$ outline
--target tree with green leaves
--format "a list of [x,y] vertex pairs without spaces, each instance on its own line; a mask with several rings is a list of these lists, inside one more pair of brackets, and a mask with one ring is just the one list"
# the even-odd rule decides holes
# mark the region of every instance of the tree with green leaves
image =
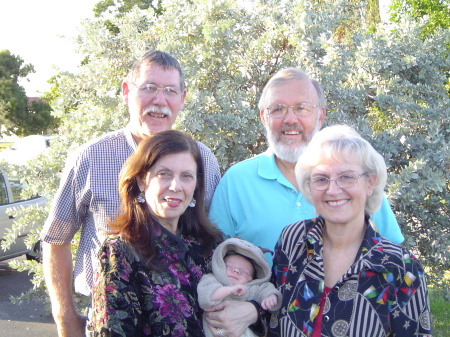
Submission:
[[1,50],[0,54],[0,122],[7,133],[10,133],[15,129],[17,120],[15,117],[21,114],[26,113],[27,109],[27,97],[24,88],[18,84],[19,79],[26,76],[34,71],[33,65],[29,64],[23,65],[24,61],[18,56],[13,55],[7,50]]
[[[423,26],[419,34],[423,37],[433,34],[437,30],[442,29],[446,30],[450,29],[450,0],[393,0],[390,6],[389,12],[391,16],[391,20],[394,22],[399,22],[406,13],[411,16],[414,20],[423,22]],[[449,94],[450,94],[450,72],[447,76],[447,82],[446,87]],[[447,55],[450,55],[450,43],[447,42]]]
[[[183,110],[179,115],[176,127],[189,133],[212,149],[224,171],[232,164],[262,152],[267,146],[257,107],[262,88],[271,76],[279,69],[290,66],[300,67],[323,84],[328,104],[327,124],[346,123],[356,128],[385,158],[389,170],[387,194],[406,239],[405,246],[418,254],[423,264],[430,268],[432,276],[450,268],[449,238],[450,163],[448,158],[450,139],[450,98],[445,87],[446,75],[450,70],[450,62],[445,45],[450,42],[450,31],[438,30],[424,37],[419,37],[424,25],[405,14],[401,21],[372,25],[366,24],[345,31],[346,24],[354,20],[354,2],[340,1],[216,0],[164,0],[160,14],[152,8],[142,9],[137,6],[120,16],[110,17],[111,22],[120,29],[112,33],[101,20],[85,21],[77,41],[79,53],[86,57],[78,74],[63,74],[57,79],[59,96],[52,102],[53,114],[62,120],[58,131],[66,137],[53,150],[54,158],[34,162],[28,174],[39,172],[42,178],[30,183],[30,189],[50,196],[54,195],[65,155],[88,140],[124,126],[128,117],[125,105],[121,102],[120,83],[135,58],[150,48],[165,50],[177,57],[184,69],[189,93]],[[34,279],[41,280],[39,273]]]
[[27,96],[24,89],[18,82],[20,78],[26,78],[29,74],[34,72],[34,67],[30,64],[24,64],[22,57],[11,54],[8,50],[0,50],[0,124],[3,128],[0,132],[22,136],[46,132],[48,128],[56,127],[57,120],[51,114],[51,107],[46,101],[35,101],[29,104]]
[[422,35],[431,34],[437,29],[446,29],[450,28],[450,0],[393,0],[390,6],[391,21],[399,21],[406,13],[416,20],[423,19],[425,23],[422,31]]
[[163,9],[161,4],[162,0],[151,1],[139,0],[126,0],[122,1],[112,0],[101,0],[94,6],[93,10],[95,17],[102,19],[105,26],[111,34],[119,34],[120,30],[118,25],[116,25],[109,17],[114,17],[119,18],[123,16],[127,13],[131,11],[135,7],[144,10],[151,8],[158,15],[162,13]]
[[162,0],[153,1],[133,0],[115,1],[117,0],[101,0],[94,6],[93,11],[96,17],[100,17],[108,13],[118,16],[122,15],[132,10],[136,6],[140,9],[146,10],[150,7],[157,13],[160,14],[162,13],[162,8],[161,4]]

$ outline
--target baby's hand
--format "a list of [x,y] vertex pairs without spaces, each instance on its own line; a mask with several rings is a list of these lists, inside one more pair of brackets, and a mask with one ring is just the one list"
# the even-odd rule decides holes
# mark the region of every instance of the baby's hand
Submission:
[[261,302],[261,306],[264,310],[268,310],[275,306],[277,303],[277,299],[276,295],[272,294],[266,298]]
[[238,296],[243,296],[247,291],[247,287],[245,285],[241,285],[237,284],[232,286],[232,291],[233,295]]

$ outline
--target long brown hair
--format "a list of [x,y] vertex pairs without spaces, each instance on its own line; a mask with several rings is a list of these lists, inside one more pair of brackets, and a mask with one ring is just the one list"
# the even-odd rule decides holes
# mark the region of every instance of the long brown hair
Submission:
[[146,203],[138,203],[137,198],[141,191],[138,186],[137,179],[144,179],[149,170],[158,160],[167,155],[184,152],[189,152],[193,157],[197,165],[197,182],[194,194],[196,202],[195,207],[188,207],[180,217],[178,225],[179,233],[187,236],[191,236],[205,248],[205,255],[210,254],[215,245],[221,238],[221,233],[209,220],[205,213],[204,204],[205,189],[203,161],[196,142],[188,135],[182,132],[174,130],[167,130],[155,134],[141,141],[135,153],[131,155],[123,167],[119,179],[119,192],[121,199],[121,206],[122,214],[109,224],[112,229],[133,246],[147,268],[160,271],[163,267],[158,259],[154,240],[159,230],[158,222],[151,213]]

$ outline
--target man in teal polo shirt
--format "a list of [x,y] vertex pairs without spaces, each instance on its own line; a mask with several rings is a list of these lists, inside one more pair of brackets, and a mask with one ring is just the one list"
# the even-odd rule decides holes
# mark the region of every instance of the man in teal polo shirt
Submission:
[[[326,115],[326,103],[320,83],[310,78],[302,69],[288,68],[279,71],[268,82],[263,90],[259,105],[261,120],[266,129],[269,149],[263,153],[232,166],[225,174],[216,189],[212,202],[209,215],[212,221],[227,235],[236,236],[249,241],[258,246],[272,250],[283,228],[288,225],[298,221],[315,217],[314,208],[299,192],[294,172],[295,165],[301,153],[312,137],[321,127]],[[401,243],[404,239],[394,215],[385,196],[380,210],[371,216],[381,235],[396,243]],[[272,257],[269,253],[265,257],[271,264]]]

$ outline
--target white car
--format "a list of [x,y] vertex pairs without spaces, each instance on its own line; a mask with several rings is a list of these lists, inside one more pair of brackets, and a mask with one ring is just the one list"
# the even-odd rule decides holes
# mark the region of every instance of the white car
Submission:
[[[14,207],[21,207],[19,206],[27,207],[34,204],[45,205],[46,201],[46,198],[39,196],[26,200],[21,200],[20,195],[21,185],[18,183],[9,181],[7,177],[0,171],[0,241],[3,241],[6,230],[12,227],[15,216],[13,214],[7,215],[7,209]],[[33,256],[27,248],[24,242],[24,239],[31,228],[29,228],[17,238],[14,244],[11,245],[9,249],[5,251],[0,247],[0,261],[6,260],[12,258],[25,254],[27,254],[27,258],[33,258]],[[39,247],[39,241],[32,250],[36,251]]]
[[0,151],[0,161],[4,161],[9,164],[20,165],[25,165],[27,161],[31,160],[35,158],[49,147],[52,138],[55,138],[55,136],[38,135],[31,135],[21,138],[17,139],[10,148]]

